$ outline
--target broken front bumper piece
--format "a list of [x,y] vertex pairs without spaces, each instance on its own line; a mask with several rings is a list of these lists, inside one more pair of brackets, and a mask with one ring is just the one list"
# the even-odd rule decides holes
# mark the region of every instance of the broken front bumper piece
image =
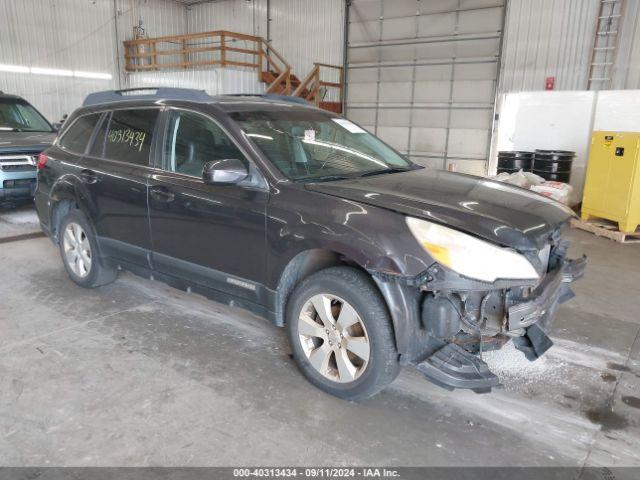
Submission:
[[586,257],[573,260],[564,260],[560,267],[546,276],[527,301],[515,304],[509,307],[507,315],[509,331],[514,332],[524,329],[525,335],[514,337],[514,345],[525,354],[528,360],[534,361],[548,350],[554,344],[547,335],[558,306],[575,296],[568,285],[583,276],[586,263]]
[[[506,323],[509,335],[513,337],[514,345],[531,361],[535,360],[554,344],[546,334],[559,304],[573,297],[569,284],[583,275],[586,263],[586,257],[574,260],[562,260],[557,268],[549,272],[542,281],[524,301],[510,300],[507,294]],[[418,370],[422,372],[427,379],[438,385],[448,389],[460,388],[469,389],[477,393],[489,392],[492,388],[500,386],[499,379],[480,358],[454,343],[447,343],[417,365]]]

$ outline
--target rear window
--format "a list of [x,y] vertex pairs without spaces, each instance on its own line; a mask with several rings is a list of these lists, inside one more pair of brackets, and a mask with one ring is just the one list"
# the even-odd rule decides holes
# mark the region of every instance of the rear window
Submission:
[[85,151],[94,129],[98,122],[102,114],[100,113],[96,113],[83,116],[77,119],[64,133],[58,143],[63,149],[79,154],[83,154]]
[[155,124],[159,113],[159,109],[133,109],[131,110],[118,110],[113,112],[107,133],[105,145],[105,157],[111,159],[145,166],[149,164],[149,156]]

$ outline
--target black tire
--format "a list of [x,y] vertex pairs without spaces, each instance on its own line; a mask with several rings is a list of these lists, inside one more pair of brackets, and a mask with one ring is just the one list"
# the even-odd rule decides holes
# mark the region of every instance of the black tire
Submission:
[[[75,209],[68,212],[61,221],[58,230],[58,240],[59,248],[63,264],[70,278],[78,285],[87,288],[93,288],[113,282],[117,277],[118,272],[116,268],[106,265],[100,256],[98,246],[91,223],[87,218],[80,210]],[[67,227],[72,223],[78,224],[82,228],[84,235],[89,242],[91,255],[91,264],[86,276],[80,276],[75,272],[71,268],[66,257],[64,237]]]
[[[289,339],[294,359],[304,376],[314,385],[324,391],[343,399],[356,400],[370,397],[383,389],[395,379],[400,369],[390,317],[384,300],[370,277],[362,271],[348,267],[332,267],[311,275],[295,288],[287,303],[286,320]],[[298,332],[298,319],[306,303],[313,297],[320,294],[326,294],[338,297],[349,303],[354,308],[366,330],[370,348],[369,358],[360,375],[348,383],[341,383],[327,378],[312,366],[305,353]]]

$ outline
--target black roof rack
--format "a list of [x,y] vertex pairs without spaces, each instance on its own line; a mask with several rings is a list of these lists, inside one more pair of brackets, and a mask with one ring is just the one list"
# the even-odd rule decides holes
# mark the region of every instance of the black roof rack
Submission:
[[314,104],[300,97],[293,96],[289,95],[273,94],[267,94],[245,93],[237,93],[235,94],[225,94],[221,96],[226,97],[252,97],[263,98],[267,100],[281,101],[283,102],[294,103],[309,106]]
[[116,102],[134,100],[182,100],[198,102],[209,102],[214,99],[203,90],[181,88],[159,87],[143,87],[118,90],[113,90],[97,92],[89,94],[83,102],[83,106],[88,106]]

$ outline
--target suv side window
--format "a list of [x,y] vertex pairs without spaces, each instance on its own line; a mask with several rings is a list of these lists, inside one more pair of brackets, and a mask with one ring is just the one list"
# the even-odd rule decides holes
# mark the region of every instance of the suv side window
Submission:
[[96,113],[79,117],[66,131],[60,139],[58,145],[62,148],[77,154],[84,154],[86,148],[88,144],[94,129],[100,119],[102,113]]
[[233,159],[247,160],[244,155],[227,135],[216,123],[204,116],[193,112],[174,110],[170,111],[164,150],[165,166],[167,170],[192,176],[201,177],[204,166],[208,161],[235,158]]
[[105,157],[110,159],[144,166],[148,166],[153,133],[160,109],[132,109],[130,110],[117,110],[112,113],[106,136]]

